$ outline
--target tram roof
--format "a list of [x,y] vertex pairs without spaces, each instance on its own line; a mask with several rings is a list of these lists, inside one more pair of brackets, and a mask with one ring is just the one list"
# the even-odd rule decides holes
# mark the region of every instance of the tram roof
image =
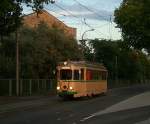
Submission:
[[77,66],[86,67],[99,68],[106,70],[107,70],[105,66],[101,63],[92,62],[86,61],[63,61],[65,62],[60,62],[59,61],[58,66],[62,66],[73,65]]

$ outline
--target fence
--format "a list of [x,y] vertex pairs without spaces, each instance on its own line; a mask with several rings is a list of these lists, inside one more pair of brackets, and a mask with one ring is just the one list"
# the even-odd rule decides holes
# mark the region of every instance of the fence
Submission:
[[122,87],[126,87],[135,85],[146,84],[150,84],[150,80],[148,79],[142,80],[138,80],[134,79],[136,80],[108,80],[108,87],[109,89]]
[[[55,93],[56,89],[56,80],[52,79],[20,79],[19,84],[19,94],[20,96],[24,96],[40,94]],[[0,79],[0,96],[15,96],[16,94],[16,80],[14,79]],[[142,81],[136,80],[108,80],[108,88],[113,89],[111,88],[122,87],[130,86],[138,84],[150,84],[150,80],[140,80]]]
[[[24,96],[38,94],[42,94],[51,93],[55,92],[56,86],[56,80],[52,79],[20,79],[19,82],[19,94],[20,96]],[[11,96],[16,95],[16,80],[14,79],[0,79],[0,96]]]

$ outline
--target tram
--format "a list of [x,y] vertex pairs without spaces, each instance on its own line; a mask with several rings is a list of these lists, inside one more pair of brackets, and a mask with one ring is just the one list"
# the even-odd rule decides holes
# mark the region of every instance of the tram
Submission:
[[98,63],[94,63],[83,61],[66,61],[64,62],[60,62],[57,67],[57,92],[59,96],[63,98],[70,97],[74,97],[74,98],[78,97],[91,96],[107,92],[107,70],[103,65]]

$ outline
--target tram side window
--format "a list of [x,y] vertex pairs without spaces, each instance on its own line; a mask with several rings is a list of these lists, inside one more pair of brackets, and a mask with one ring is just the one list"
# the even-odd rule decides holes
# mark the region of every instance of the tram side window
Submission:
[[74,70],[74,80],[79,80],[79,70]]
[[99,80],[102,80],[102,75],[101,71],[98,72],[99,78]]
[[81,80],[84,80],[84,69],[81,69]]
[[94,80],[102,80],[102,73],[101,72],[97,70],[93,70],[93,77],[92,75],[93,79]]
[[60,70],[60,79],[63,80],[71,80],[72,78],[72,70],[66,69],[62,69],[64,70]]
[[100,71],[95,70],[94,72],[93,70],[93,80],[101,80],[102,78]]
[[86,73],[86,80],[92,80],[92,70],[87,70]]
[[86,75],[86,80],[102,80],[106,79],[105,73],[104,75],[101,71],[95,70],[87,70]]

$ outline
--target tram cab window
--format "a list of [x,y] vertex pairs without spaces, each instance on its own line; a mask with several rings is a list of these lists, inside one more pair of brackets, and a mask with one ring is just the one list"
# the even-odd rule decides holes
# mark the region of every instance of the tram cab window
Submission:
[[74,70],[74,80],[79,80],[79,70]]
[[72,70],[68,69],[63,69],[61,70],[60,71],[60,80],[71,80],[72,78]]

